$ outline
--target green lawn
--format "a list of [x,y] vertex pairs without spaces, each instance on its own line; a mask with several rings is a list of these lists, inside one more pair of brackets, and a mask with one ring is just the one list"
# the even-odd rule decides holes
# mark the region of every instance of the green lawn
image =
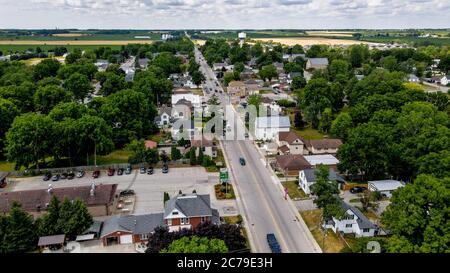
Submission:
[[294,127],[291,127],[291,130],[298,134],[300,136],[307,140],[312,140],[323,139],[324,137],[324,135],[317,130],[316,129],[308,128],[307,128],[300,130]]
[[[116,164],[128,163],[128,160],[130,156],[130,152],[123,150],[118,150],[104,156],[97,156],[97,165],[101,165]],[[94,161],[94,156],[90,156],[89,160],[92,165]]]
[[13,163],[5,161],[0,161],[0,171],[8,172],[9,171],[14,171],[15,163]]
[[299,199],[306,198],[307,196],[300,188],[299,190],[297,183],[296,185],[296,181],[288,181],[286,182],[282,182],[282,185],[288,189],[288,194],[291,199]]
[[[38,46],[39,47],[44,51],[52,50],[53,49],[61,46],[53,45],[0,45],[0,51],[2,51],[5,55],[9,52],[23,52],[28,50],[31,49],[35,50]],[[75,50],[75,49],[88,50],[92,50],[96,49],[100,47],[109,47],[113,50],[120,50],[121,46],[119,45],[63,45],[69,52]]]

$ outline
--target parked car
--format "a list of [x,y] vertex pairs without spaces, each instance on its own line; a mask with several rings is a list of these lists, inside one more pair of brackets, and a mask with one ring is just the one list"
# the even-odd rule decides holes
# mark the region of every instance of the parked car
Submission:
[[100,174],[100,171],[99,170],[95,170],[92,175],[92,176],[94,179],[99,178]]
[[169,168],[168,165],[164,165],[162,168],[162,173],[166,174],[167,173],[169,172]]
[[49,172],[48,172],[44,174],[43,181],[49,181],[52,177],[51,173]]
[[270,233],[272,234],[267,234],[267,240],[270,248],[272,252],[273,253],[282,253],[281,250],[281,248],[274,234]]
[[135,194],[134,190],[125,190],[121,192],[120,193],[121,196],[133,195]]
[[68,173],[62,173],[60,177],[61,180],[67,179],[68,175]]
[[84,177],[85,173],[85,171],[84,170],[80,170],[79,172],[78,170],[77,176],[76,174],[77,178],[81,178]]
[[350,192],[353,194],[361,193],[365,191],[366,190],[368,190],[364,187],[356,186],[352,188],[351,187]]
[[124,169],[123,168],[119,168],[117,172],[117,175],[123,175],[124,171]]
[[127,173],[127,175],[131,174],[132,170],[132,167],[130,166],[128,166],[125,172],[126,175]]
[[146,168],[145,167],[141,167],[140,170],[140,174],[145,174],[146,172]]
[[109,168],[108,170],[108,174],[107,172],[108,176],[114,176],[115,172],[115,169],[111,168]]
[[53,174],[52,181],[59,181],[60,179],[60,175],[59,174],[55,174],[54,176]]
[[246,164],[246,162],[244,158],[242,156],[241,158],[240,156],[239,161],[242,166],[245,166]]
[[73,180],[75,178],[75,174],[71,171],[70,171],[67,176],[68,181],[69,180]]
[[153,167],[149,167],[147,170],[147,174],[150,175],[152,175],[154,172],[154,168]]
[[249,134],[247,133],[245,133],[244,137],[245,135],[245,139],[248,139],[249,138]]

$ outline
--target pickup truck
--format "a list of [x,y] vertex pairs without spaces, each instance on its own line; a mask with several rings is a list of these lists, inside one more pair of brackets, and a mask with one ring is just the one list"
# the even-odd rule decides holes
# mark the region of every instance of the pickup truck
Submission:
[[267,240],[269,245],[272,252],[273,253],[282,253],[281,250],[281,248],[274,234],[272,232],[271,234],[267,234]]

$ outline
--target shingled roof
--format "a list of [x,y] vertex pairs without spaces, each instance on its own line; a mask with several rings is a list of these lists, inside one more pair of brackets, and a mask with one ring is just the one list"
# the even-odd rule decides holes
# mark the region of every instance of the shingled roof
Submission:
[[112,204],[117,188],[118,184],[101,184],[95,186],[95,196],[90,195],[91,186],[70,187],[60,188],[53,188],[50,192],[46,189],[9,192],[0,193],[0,211],[5,213],[9,211],[12,205],[13,201],[19,202],[24,210],[30,212],[37,212],[40,210],[45,210],[53,195],[57,197],[60,201],[67,197],[70,200],[80,199],[85,202],[87,206],[108,205]]
[[173,210],[177,210],[184,214],[186,217],[203,216],[212,216],[213,213],[210,204],[210,195],[204,195],[190,194],[188,195],[179,195],[173,198],[166,202],[165,208],[164,219],[171,214]]
[[293,171],[298,171],[312,168],[312,165],[301,155],[280,155],[276,157],[276,159],[277,163],[280,168],[284,170]]
[[290,131],[288,132],[279,132],[279,141],[285,141],[291,144],[298,139],[299,139],[303,142],[305,142],[305,141],[302,137],[298,136],[295,132]]
[[312,147],[315,149],[336,149],[341,145],[343,144],[341,140],[339,139],[323,139],[321,140],[310,140],[305,143],[307,147]]

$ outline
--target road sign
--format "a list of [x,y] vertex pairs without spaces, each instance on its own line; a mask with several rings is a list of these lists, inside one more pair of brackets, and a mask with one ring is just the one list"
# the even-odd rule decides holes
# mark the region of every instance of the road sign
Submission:
[[227,182],[229,178],[228,172],[227,168],[221,168],[220,171],[220,181],[223,182]]

